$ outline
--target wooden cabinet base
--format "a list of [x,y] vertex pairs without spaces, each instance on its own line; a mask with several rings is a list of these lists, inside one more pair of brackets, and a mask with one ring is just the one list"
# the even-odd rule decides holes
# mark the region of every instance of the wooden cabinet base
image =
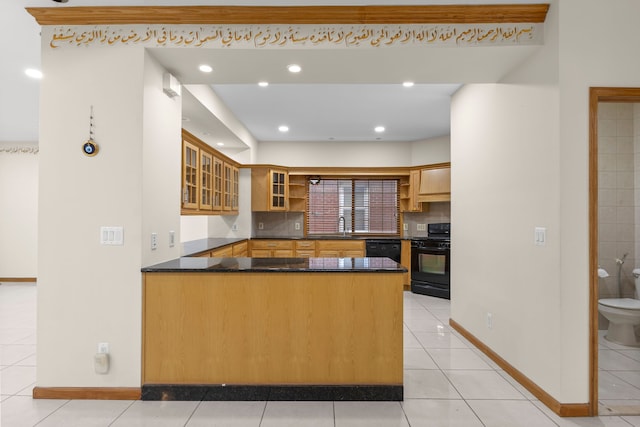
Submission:
[[347,386],[355,390],[368,386],[401,388],[403,383],[403,284],[401,272],[351,273],[276,272],[268,273],[145,273],[143,299],[143,383],[145,387],[153,385],[225,385],[250,386]]

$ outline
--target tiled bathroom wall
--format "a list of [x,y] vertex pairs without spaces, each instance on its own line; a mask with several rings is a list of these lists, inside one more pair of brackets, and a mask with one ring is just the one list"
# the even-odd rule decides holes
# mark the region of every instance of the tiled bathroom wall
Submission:
[[[640,254],[640,194],[640,150],[640,105],[628,103],[600,103],[598,110],[598,234],[599,249],[598,264],[608,272],[609,277],[599,279],[599,298],[615,298],[620,296],[618,292],[618,274],[620,270],[620,280],[622,291],[622,297],[634,297],[635,286],[632,271],[636,266],[640,266],[640,260],[636,260],[636,254]],[[606,321],[600,321],[600,328],[606,327]],[[625,254],[624,264],[620,264]]]

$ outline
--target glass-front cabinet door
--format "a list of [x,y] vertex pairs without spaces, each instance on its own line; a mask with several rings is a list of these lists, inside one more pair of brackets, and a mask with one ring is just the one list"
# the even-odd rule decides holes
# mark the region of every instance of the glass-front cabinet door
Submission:
[[287,205],[288,175],[286,171],[278,170],[270,170],[270,192],[271,210],[287,210]]
[[199,151],[198,147],[185,141],[184,144],[183,161],[182,204],[183,208],[198,209],[198,165]]
[[233,177],[232,186],[232,205],[231,207],[233,211],[237,211],[239,208],[239,169],[236,167],[232,167],[232,179]]
[[232,192],[233,184],[232,165],[224,162],[223,169],[223,210],[227,211],[231,210],[232,202]]
[[212,202],[213,206],[213,210],[222,210],[223,194],[223,161],[215,157],[213,159],[213,200]]
[[200,155],[201,166],[200,164],[200,197],[199,206],[201,210],[212,210],[213,174],[213,156],[209,153],[202,151],[201,150]]

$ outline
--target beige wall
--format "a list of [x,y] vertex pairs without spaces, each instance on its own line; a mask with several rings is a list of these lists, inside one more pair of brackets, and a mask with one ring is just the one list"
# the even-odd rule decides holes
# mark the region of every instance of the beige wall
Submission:
[[[162,95],[162,70],[141,48],[77,49],[52,50],[44,47],[42,61],[47,78],[42,80],[39,202],[37,386],[102,386],[123,387],[140,385],[141,281],[140,266],[178,257],[179,245],[169,248],[167,235],[170,230],[179,231],[179,184],[171,177],[180,176],[180,103]],[[110,342],[111,368],[109,375],[96,375],[93,370],[93,358],[98,342]],[[99,244],[99,228],[104,225],[124,227],[124,246],[104,246]],[[81,144],[88,136],[90,106],[94,107],[95,140],[101,146],[98,155],[92,158],[82,155]],[[151,231],[158,232],[160,246],[155,252],[150,249]]]
[[37,153],[14,151],[16,152],[0,151],[0,237],[0,278],[32,278],[37,276],[37,225],[38,203],[38,161],[37,146],[33,144],[14,144],[0,144],[0,150],[27,149],[35,149]]
[[[452,200],[451,207],[452,237],[452,258],[456,268],[452,270],[452,318],[546,391],[560,400],[563,373],[560,368],[561,350],[557,344],[562,339],[557,325],[560,321],[559,296],[559,266],[558,175],[557,98],[557,89],[551,86],[535,85],[467,85],[454,96],[452,111]],[[547,246],[534,246],[534,227],[547,227]],[[492,316],[492,329],[486,324],[489,312]]]

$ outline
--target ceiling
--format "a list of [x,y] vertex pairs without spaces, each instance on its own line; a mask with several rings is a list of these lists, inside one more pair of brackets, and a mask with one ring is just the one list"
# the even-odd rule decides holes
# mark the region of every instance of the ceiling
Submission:
[[[474,82],[496,82],[537,50],[538,46],[497,47],[417,49],[413,48],[336,50],[317,49],[227,50],[153,48],[148,51],[184,85],[208,85],[258,141],[374,141],[416,141],[449,134],[449,107],[451,95],[463,84]],[[25,76],[24,69],[40,67],[39,26],[23,7],[50,7],[116,5],[185,5],[180,1],[161,0],[157,1],[70,0],[65,5],[45,0],[11,1],[0,1],[0,50],[3,60],[0,76],[5,83],[0,91],[0,143],[33,143],[38,141],[38,99],[39,81]],[[207,110],[189,90],[183,90],[183,126],[211,145],[223,141],[226,148],[242,149],[245,145]],[[402,4],[533,4],[540,0],[476,0],[454,1],[404,0]],[[341,1],[302,1],[278,0],[268,5],[346,5]],[[210,0],[188,2],[193,5],[266,5],[260,0],[235,2]],[[354,0],[347,4],[395,4],[388,0]],[[299,63],[304,69],[298,74],[289,74],[285,65]],[[204,62],[212,66],[212,73],[201,73],[197,67]],[[384,133],[374,133],[374,126],[385,126]],[[279,125],[288,125],[289,132],[278,132]],[[416,82],[413,87],[402,87],[404,81]],[[257,86],[258,81],[269,81],[268,87]]]

